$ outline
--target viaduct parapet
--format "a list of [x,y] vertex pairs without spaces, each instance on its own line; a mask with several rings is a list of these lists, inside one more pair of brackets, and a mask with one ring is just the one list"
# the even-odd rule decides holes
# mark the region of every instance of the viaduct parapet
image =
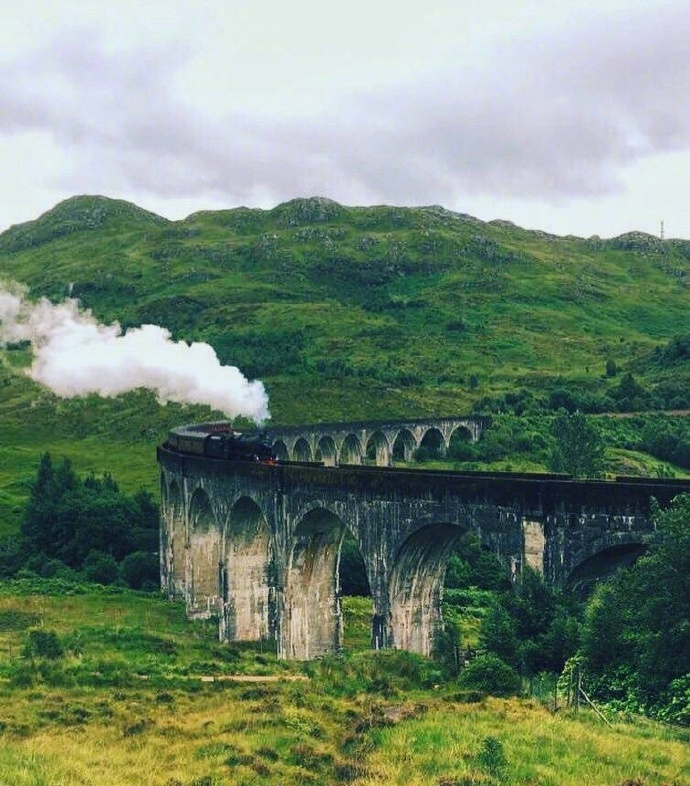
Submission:
[[689,485],[650,480],[646,482],[583,481],[523,476],[499,476],[358,467],[338,467],[232,462],[177,453],[164,446],[158,449],[162,495],[161,582],[170,597],[183,598],[190,616],[219,617],[219,637],[226,641],[276,639],[279,656],[295,659],[311,659],[339,649],[343,642],[338,568],[341,545],[347,532],[354,538],[363,559],[372,595],[371,646],[394,647],[429,654],[441,619],[440,606],[446,562],[456,542],[464,533],[471,532],[516,576],[526,564],[541,572],[551,585],[568,586],[639,556],[655,526],[651,502],[653,496],[664,506]]
[[446,453],[454,440],[476,442],[490,422],[490,417],[479,415],[473,416],[393,421],[334,423],[266,429],[279,459],[307,462],[323,462],[327,467],[342,464],[361,464],[367,461],[378,466],[392,466],[393,460],[410,461],[421,446]]

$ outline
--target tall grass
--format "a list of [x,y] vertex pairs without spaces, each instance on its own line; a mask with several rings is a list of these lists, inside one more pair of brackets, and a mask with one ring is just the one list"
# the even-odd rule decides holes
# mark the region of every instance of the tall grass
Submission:
[[[0,585],[0,785],[7,786],[231,786],[267,784],[329,786],[340,782],[366,786],[376,783],[441,785],[480,783],[615,786],[634,778],[650,786],[683,784],[688,774],[687,736],[645,721],[619,722],[611,730],[584,710],[577,717],[551,713],[533,701],[481,699],[444,682],[434,664],[410,653],[356,651],[308,665],[280,662],[259,646],[219,644],[213,624],[186,621],[181,605],[130,591],[115,591],[51,580],[21,581]],[[54,633],[61,643],[63,655],[50,659],[25,648],[35,630]],[[363,611],[366,598],[345,605]]]
[[[376,730],[374,750],[366,761],[372,775],[357,782],[363,786],[383,783],[408,786],[499,783],[550,786],[618,786],[625,783],[658,786],[662,784],[687,784],[690,777],[690,758],[687,733],[668,730],[638,719],[635,723],[620,721],[610,730],[590,712],[576,716],[551,713],[529,701],[486,699],[480,704],[451,704],[401,725]],[[498,742],[487,747],[488,740]]]

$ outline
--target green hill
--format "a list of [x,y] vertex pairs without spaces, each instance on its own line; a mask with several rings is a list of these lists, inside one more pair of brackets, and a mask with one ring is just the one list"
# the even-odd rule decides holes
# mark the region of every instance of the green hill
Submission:
[[[182,221],[171,222],[125,202],[99,197],[74,197],[39,218],[0,233],[0,281],[27,284],[32,298],[76,298],[103,323],[119,322],[124,329],[150,322],[169,328],[174,339],[210,342],[222,361],[265,383],[275,424],[422,416],[485,409],[498,414],[480,447],[461,444],[462,458],[502,468],[543,470],[550,443],[548,417],[558,407],[617,412],[595,422],[607,445],[608,471],[665,475],[690,466],[690,423],[668,415],[631,414],[628,410],[690,409],[690,324],[687,317],[690,243],[633,233],[609,240],[556,237],[498,221],[486,223],[439,208],[345,207],[324,199],[295,200],[270,210],[239,209],[195,214]],[[186,623],[180,605],[111,588],[98,589],[52,580],[25,578],[0,587],[0,693],[5,699],[0,728],[8,744],[0,748],[0,783],[142,783],[192,786],[239,782],[324,783],[559,783],[644,784],[680,783],[687,775],[686,733],[620,717],[610,732],[590,711],[550,713],[535,700],[489,699],[438,683],[434,665],[401,651],[349,654],[302,669],[251,646],[220,646],[213,625]],[[71,458],[78,473],[110,471],[123,491],[159,487],[154,448],[173,424],[220,416],[201,406],[160,405],[152,393],[138,390],[117,397],[61,399],[22,373],[31,362],[30,348],[19,340],[0,349],[0,545],[12,542],[42,451]],[[369,640],[367,604],[345,607],[347,648]],[[29,648],[52,638],[63,650],[55,660]],[[364,623],[355,631],[347,615]]]
[[607,359],[623,367],[689,329],[690,242],[660,239],[634,232],[611,240],[560,237],[521,229],[506,222],[485,222],[438,208],[351,208],[320,198],[294,200],[270,210],[239,209],[195,214],[173,223],[129,204],[100,197],[74,197],[34,221],[13,227],[0,236],[0,277],[28,283],[32,295],[60,299],[71,293],[104,322],[118,321],[125,327],[151,322],[168,327],[176,338],[210,341],[223,361],[267,382],[275,422],[428,414],[468,409],[476,396],[524,387],[542,389],[562,378],[585,389],[600,390]]
[[[210,342],[224,364],[236,365],[249,377],[264,380],[275,424],[457,413],[473,408],[531,410],[565,390],[600,409],[690,408],[689,333],[690,242],[632,233],[613,239],[562,237],[522,229],[502,220],[487,223],[437,207],[346,207],[323,198],[297,199],[268,210],[242,208],[194,214],[181,221],[169,221],[125,202],[94,195],[68,199],[38,218],[0,233],[0,280],[26,283],[33,299],[44,295],[57,303],[71,294],[104,323],[118,322],[125,328],[151,322],[168,328],[175,339]],[[210,415],[205,409],[160,408],[151,395],[132,393],[114,401],[57,399],[19,373],[30,361],[26,347],[17,344],[4,350],[0,367],[0,511],[16,509],[42,448],[73,456],[80,471],[108,467],[127,488],[143,481],[155,488],[153,447],[170,423]]]

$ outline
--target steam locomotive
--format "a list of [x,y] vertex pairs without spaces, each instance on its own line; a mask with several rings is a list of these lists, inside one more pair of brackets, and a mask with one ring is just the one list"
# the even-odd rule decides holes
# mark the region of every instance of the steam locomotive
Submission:
[[220,421],[215,423],[195,424],[178,427],[169,432],[167,445],[171,450],[212,458],[236,461],[252,461],[272,464],[277,460],[272,444],[265,433],[245,433],[234,430],[228,422]]

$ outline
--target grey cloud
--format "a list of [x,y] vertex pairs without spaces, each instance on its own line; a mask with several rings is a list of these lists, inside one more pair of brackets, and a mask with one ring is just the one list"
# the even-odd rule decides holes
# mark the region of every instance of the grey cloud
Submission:
[[690,9],[680,5],[650,14],[636,13],[581,27],[547,41],[525,39],[487,54],[482,65],[449,66],[443,73],[421,74],[416,82],[379,92],[374,87],[310,117],[269,120],[238,112],[219,118],[193,111],[169,86],[190,52],[165,50],[113,52],[104,48],[93,34],[65,38],[0,70],[4,90],[0,98],[0,132],[46,129],[77,158],[71,181],[76,189],[88,191],[92,174],[105,182],[114,176],[127,186],[161,196],[226,195],[230,202],[249,202],[258,191],[280,200],[300,194],[321,193],[343,201],[383,201],[403,203],[446,202],[468,192],[557,199],[614,192],[621,187],[616,175],[621,167],[651,153],[684,150],[690,148],[690,108],[686,100],[690,83],[690,66],[684,34],[690,25]]

